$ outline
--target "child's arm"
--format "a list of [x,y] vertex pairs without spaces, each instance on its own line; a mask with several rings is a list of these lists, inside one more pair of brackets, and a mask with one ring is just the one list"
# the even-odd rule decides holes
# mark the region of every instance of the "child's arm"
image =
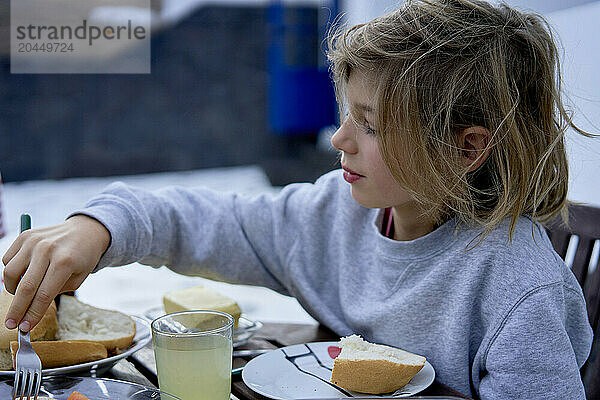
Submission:
[[117,183],[109,186],[103,194],[91,200],[86,208],[78,211],[99,220],[111,233],[112,243],[98,263],[97,269],[107,266],[117,266],[137,262],[155,267],[166,266],[178,273],[220,280],[265,286],[284,293],[282,257],[286,257],[288,248],[298,239],[298,232],[289,233],[298,228],[298,213],[306,212],[305,192],[316,192],[311,184],[290,185],[275,196],[265,195],[252,198],[200,188],[190,189],[171,187],[155,191],[147,191]]
[[[55,235],[46,230],[34,230],[23,236],[25,242],[16,241],[5,257],[5,262],[20,254],[6,269],[8,289],[14,291],[23,272],[29,264],[28,279],[22,283],[8,317],[18,323],[28,306],[32,304],[25,318],[31,328],[36,324],[54,296],[60,291],[76,289],[94,268],[123,265],[138,261],[156,267],[164,265],[179,273],[239,283],[262,285],[286,294],[285,273],[282,259],[298,236],[296,219],[299,212],[306,212],[305,192],[316,192],[312,184],[290,185],[275,196],[259,196],[253,199],[202,189],[186,189],[173,187],[151,192],[116,183],[109,186],[103,193],[90,201],[85,209],[76,211],[76,215],[57,227]],[[93,226],[108,235],[102,241],[82,227],[75,227],[75,221],[93,221]],[[52,257],[68,255],[58,266],[52,266]],[[35,243],[48,244],[40,247],[34,247]]]
[[[543,286],[525,294],[520,301],[507,316],[489,344],[480,354],[480,371],[473,374],[475,381],[480,376],[479,391],[480,399],[544,399],[585,399],[585,394],[579,371],[589,353],[592,334],[589,324],[582,326],[575,326],[587,322],[585,304],[581,298],[581,293],[560,283]],[[570,336],[569,327],[575,332],[587,332],[587,337]]]

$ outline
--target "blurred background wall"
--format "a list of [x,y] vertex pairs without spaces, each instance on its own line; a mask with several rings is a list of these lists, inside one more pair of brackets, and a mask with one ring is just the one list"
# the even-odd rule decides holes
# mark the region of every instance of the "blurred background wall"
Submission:
[[[281,2],[272,0],[152,0],[157,26],[152,38],[152,73],[148,75],[26,75],[10,74],[7,40],[8,0],[0,4],[0,167],[5,181],[90,176],[100,176],[250,164],[261,165],[274,185],[314,179],[337,165],[335,153],[327,150],[327,135],[318,136],[320,128],[336,121],[323,53],[324,28],[337,11],[344,12],[349,23],[362,22],[395,8],[402,2],[389,0],[298,0]],[[546,16],[559,35],[564,50],[563,59],[564,82],[577,122],[590,131],[600,134],[600,46],[597,40],[597,22],[600,18],[600,2],[581,0],[508,0],[509,5],[538,12]],[[595,175],[600,166],[600,139],[588,140],[569,134],[568,140],[571,169],[571,199],[600,205],[600,186]]]
[[[373,0],[369,1],[353,0],[348,0],[344,2],[344,9],[349,13],[349,21],[355,24],[364,22],[393,9],[403,2],[402,0]],[[517,8],[534,10],[539,13],[546,14],[557,10],[574,7],[578,5],[594,2],[598,0],[505,0],[503,2]],[[497,0],[488,0],[494,3],[501,3]]]
[[[330,17],[329,1],[297,2],[291,4],[278,2],[238,1],[153,1],[154,17],[151,45],[151,74],[104,75],[96,74],[11,74],[7,45],[0,57],[0,168],[5,182],[38,179],[129,174],[251,164],[261,165],[275,186],[300,180],[312,180],[336,166],[336,154],[316,147],[318,130],[335,122],[335,104],[321,47],[324,30]],[[9,17],[8,2],[2,2],[1,17],[5,27]],[[306,88],[300,95],[289,92],[294,88]],[[311,117],[319,113],[321,120],[311,122]],[[2,32],[6,45],[8,38],[5,28]],[[276,114],[268,109],[279,106]]]

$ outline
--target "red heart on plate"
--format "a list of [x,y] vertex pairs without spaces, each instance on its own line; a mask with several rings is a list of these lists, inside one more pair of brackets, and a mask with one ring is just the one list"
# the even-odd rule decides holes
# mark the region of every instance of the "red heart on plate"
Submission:
[[329,346],[327,349],[329,354],[332,359],[334,359],[340,354],[341,350],[341,348],[336,346]]

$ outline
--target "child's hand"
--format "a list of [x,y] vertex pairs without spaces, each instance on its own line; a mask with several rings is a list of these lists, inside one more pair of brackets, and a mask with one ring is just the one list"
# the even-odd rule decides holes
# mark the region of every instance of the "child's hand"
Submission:
[[8,292],[15,295],[5,319],[6,328],[13,329],[20,324],[21,330],[28,331],[38,323],[55,297],[60,293],[77,289],[94,268],[110,243],[110,233],[101,223],[94,219],[83,215],[76,215],[61,224],[44,228],[28,230],[19,235],[7,251],[2,260],[5,265],[4,274],[4,284]]

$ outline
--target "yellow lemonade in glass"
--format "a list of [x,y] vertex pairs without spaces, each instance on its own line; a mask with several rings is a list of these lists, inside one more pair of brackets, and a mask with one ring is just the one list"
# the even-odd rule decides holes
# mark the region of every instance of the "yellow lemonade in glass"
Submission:
[[[228,320],[220,316],[213,322],[202,322],[200,329],[194,327],[188,332],[184,331],[190,324],[190,315],[181,315],[198,312],[177,313],[161,317],[153,322],[153,340],[159,386],[161,390],[179,397],[183,400],[230,400],[232,357],[232,333],[233,319]],[[230,322],[228,328],[221,332],[223,328],[217,325]],[[157,322],[164,318],[163,332]],[[217,323],[216,328],[209,328]]]

